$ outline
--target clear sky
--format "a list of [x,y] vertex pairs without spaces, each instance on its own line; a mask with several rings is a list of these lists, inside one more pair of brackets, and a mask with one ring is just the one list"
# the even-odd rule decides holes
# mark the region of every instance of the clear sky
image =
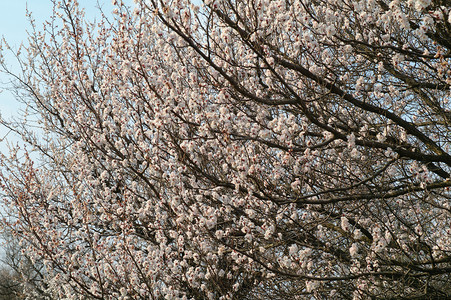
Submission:
[[[52,5],[51,1],[43,0],[30,0],[32,1],[18,0],[14,1],[0,0],[0,35],[15,49],[24,41],[27,39],[27,28],[29,28],[29,24],[26,15],[26,7],[28,6],[29,10],[32,11],[37,21],[41,23],[52,14]],[[0,74],[0,87],[1,91],[0,98],[0,112],[5,118],[16,114],[18,106],[12,95],[6,89],[5,83],[10,79],[3,74]],[[14,67],[15,63],[13,57],[6,52],[3,52],[7,65]]]
[[[40,25],[52,15],[53,5],[52,0],[0,0],[0,36],[5,39],[12,48],[18,48],[22,43],[26,44],[27,40],[27,32],[30,28],[29,20],[26,16],[26,9],[31,12],[33,17],[36,21],[36,25]],[[8,77],[0,73],[0,113],[5,118],[9,118],[12,116],[17,116],[20,106],[11,93],[7,89],[5,83],[9,81]],[[79,0],[80,6],[86,9],[86,17],[92,20],[99,15],[98,5],[100,5],[106,14],[112,10],[111,0]],[[7,66],[11,66],[13,70],[17,70],[17,65],[13,57],[3,52]],[[0,140],[7,134],[6,129],[0,126]],[[0,152],[7,151],[4,142],[0,142]],[[13,135],[8,135],[9,141],[14,140]]]

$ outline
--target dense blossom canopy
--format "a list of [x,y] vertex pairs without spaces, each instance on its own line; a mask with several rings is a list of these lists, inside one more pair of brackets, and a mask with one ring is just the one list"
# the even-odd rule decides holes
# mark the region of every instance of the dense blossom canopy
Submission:
[[[40,31],[31,32],[28,59],[21,59],[23,74],[17,77],[21,95],[41,131],[36,138],[27,122],[7,124],[29,143],[28,151],[16,149],[2,159],[4,201],[11,217],[3,220],[20,238],[33,260],[45,263],[47,293],[59,298],[140,299],[405,299],[427,297],[451,297],[451,151],[451,89],[451,7],[448,0],[209,0],[202,3],[188,0],[139,0],[129,7],[117,0],[113,17],[105,17],[96,23],[86,22],[76,1],[62,0],[55,9],[55,18]],[[33,163],[29,152],[42,154],[38,162]]]

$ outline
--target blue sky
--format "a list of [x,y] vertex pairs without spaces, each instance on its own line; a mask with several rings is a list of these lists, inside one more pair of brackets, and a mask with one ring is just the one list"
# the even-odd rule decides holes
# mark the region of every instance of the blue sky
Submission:
[[[23,42],[26,46],[27,36],[27,32],[30,28],[29,20],[26,16],[26,9],[31,12],[38,26],[48,19],[52,16],[53,4],[51,0],[0,0],[0,36],[5,39],[12,48],[17,49]],[[5,118],[9,118],[12,116],[18,116],[20,106],[9,91],[4,83],[8,82],[9,78],[0,72],[0,113]],[[80,6],[86,8],[86,18],[93,19],[100,14],[97,8],[99,2],[105,12],[110,12],[112,8],[111,0],[79,0]],[[17,66],[13,57],[4,52],[5,59],[7,65],[12,67],[12,70],[17,71]],[[4,137],[7,132],[5,128],[0,127],[0,139]],[[0,144],[0,152],[7,151],[3,140]],[[7,135],[10,141],[15,140],[12,135]]]
[[[42,0],[27,1],[23,0],[10,1],[0,0],[0,35],[15,49],[24,41],[28,38],[26,33],[29,26],[26,14],[26,7],[28,6],[29,10],[32,11],[37,21],[41,23],[52,14],[52,1]],[[6,90],[3,83],[9,79],[4,74],[0,74],[0,82],[2,82],[0,88],[2,91],[0,95],[0,111],[2,116],[6,117],[17,114],[18,106],[11,93]],[[12,56],[5,52],[4,53],[7,65],[14,67],[15,63]]]

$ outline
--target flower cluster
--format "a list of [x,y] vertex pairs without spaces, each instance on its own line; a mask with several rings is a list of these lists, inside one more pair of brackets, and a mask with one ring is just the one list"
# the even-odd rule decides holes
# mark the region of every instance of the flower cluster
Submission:
[[48,291],[59,298],[160,299],[248,299],[305,297],[348,299],[419,297],[425,293],[443,298],[451,289],[448,281],[451,249],[449,192],[451,167],[450,140],[450,23],[451,9],[438,0],[392,1],[311,0],[193,1],[137,1],[131,8],[116,0],[114,15],[97,23],[86,23],[76,0],[61,3],[58,18],[30,36],[29,57],[22,60],[23,74],[18,77],[29,107],[40,115],[43,139],[35,139],[26,125],[15,127],[41,156],[36,165],[18,149],[3,159],[2,186],[8,211],[17,222],[3,222],[19,235],[32,258],[46,264],[45,280]]

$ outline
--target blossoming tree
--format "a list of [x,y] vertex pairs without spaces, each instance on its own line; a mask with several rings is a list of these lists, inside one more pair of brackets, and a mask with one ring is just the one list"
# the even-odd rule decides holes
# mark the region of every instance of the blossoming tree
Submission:
[[[62,0],[55,12],[55,18],[31,34],[27,59],[21,58],[22,74],[16,78],[27,106],[42,134],[34,136],[27,122],[6,124],[29,142],[28,151],[16,149],[2,159],[2,185],[10,218],[3,220],[21,238],[31,258],[45,264],[47,290],[59,298],[186,299],[410,299],[451,297],[451,178],[450,130],[451,124],[451,8],[447,0],[212,0],[201,3],[184,0],[137,0],[132,8],[116,0],[115,16],[93,24],[85,21],[76,1]],[[42,154],[34,164],[28,152]]]

